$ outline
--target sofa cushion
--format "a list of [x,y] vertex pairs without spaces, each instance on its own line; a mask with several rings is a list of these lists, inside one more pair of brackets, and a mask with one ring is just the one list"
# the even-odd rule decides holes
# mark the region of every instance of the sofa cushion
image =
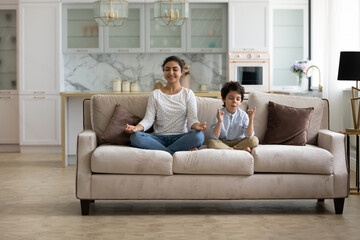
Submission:
[[255,167],[254,171],[257,172],[286,173],[297,173],[320,174],[324,174],[328,175],[333,173],[334,163],[334,158],[332,154],[326,150],[312,145],[301,146],[283,145],[260,145],[253,149],[252,152],[254,159]]
[[307,134],[312,112],[313,114],[313,107],[306,108],[296,108],[274,103],[270,101],[268,104],[268,120],[267,129],[264,137],[263,144],[277,144],[296,145],[305,146],[307,141]]
[[108,145],[101,145],[95,149],[91,157],[91,171],[97,173],[106,173],[129,174],[144,174],[167,175],[173,175],[172,168],[173,159],[170,154],[164,151],[140,149],[128,146]]
[[198,151],[183,151],[177,152],[172,156],[174,157],[173,164],[173,172],[183,174],[210,174],[233,175],[252,175],[254,172],[254,160],[251,154],[245,151],[233,150],[204,149],[203,149]]
[[261,143],[263,142],[264,136],[267,128],[268,116],[268,102],[271,101],[276,103],[298,108],[302,108],[313,107],[314,111],[311,118],[308,133],[307,144],[316,144],[317,140],[317,136],[322,122],[324,103],[320,98],[310,97],[291,96],[287,95],[276,94],[272,94],[257,92],[250,92],[249,95],[248,105],[250,109],[256,106],[256,113],[254,119],[254,125],[255,133]]
[[142,119],[138,117],[131,113],[119,104],[116,104],[115,107],[114,111],[108,125],[107,126],[103,134],[100,138],[101,141],[100,144],[105,143],[109,143],[121,145],[130,145],[130,134],[125,131],[126,125],[127,124],[133,125],[137,125],[141,120]]
[[113,114],[115,105],[119,104],[132,114],[142,119],[144,117],[146,109],[148,99],[149,95],[94,95],[91,99],[91,123],[94,131],[95,131],[99,141],[105,130]]

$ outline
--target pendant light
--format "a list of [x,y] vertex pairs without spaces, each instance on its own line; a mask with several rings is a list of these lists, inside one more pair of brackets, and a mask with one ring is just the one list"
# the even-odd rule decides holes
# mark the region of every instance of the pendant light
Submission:
[[154,2],[154,18],[157,23],[162,26],[182,26],[186,20],[187,19],[189,18],[189,4],[187,0],[159,0]]
[[121,26],[125,22],[128,17],[128,4],[126,0],[99,0],[95,2],[94,2],[93,6],[94,12],[94,18],[97,23],[102,26],[117,27]]

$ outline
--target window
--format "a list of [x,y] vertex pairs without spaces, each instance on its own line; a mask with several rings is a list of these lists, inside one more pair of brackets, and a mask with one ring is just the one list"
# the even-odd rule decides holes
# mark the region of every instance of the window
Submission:
[[290,90],[298,90],[297,76],[290,71],[290,67],[298,60],[302,60],[309,57],[309,42],[308,9],[308,4],[276,4],[272,6],[271,13],[272,25],[271,23],[272,31],[272,59],[271,90],[279,91]]

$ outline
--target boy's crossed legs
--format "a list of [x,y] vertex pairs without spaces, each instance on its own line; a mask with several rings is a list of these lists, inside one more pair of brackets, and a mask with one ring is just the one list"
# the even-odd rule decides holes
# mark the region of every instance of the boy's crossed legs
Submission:
[[259,142],[258,138],[256,136],[252,136],[254,137],[239,139],[241,140],[226,140],[222,141],[222,140],[209,139],[208,144],[208,148],[221,149],[225,149],[244,150],[250,152],[251,152],[251,149],[257,146],[258,146]]

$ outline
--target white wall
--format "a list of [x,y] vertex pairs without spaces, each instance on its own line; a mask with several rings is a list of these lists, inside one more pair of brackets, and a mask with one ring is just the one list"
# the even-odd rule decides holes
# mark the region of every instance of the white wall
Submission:
[[[313,63],[317,65],[321,70],[323,85],[323,97],[329,99],[330,107],[330,128],[335,131],[342,130],[348,126],[348,121],[351,116],[349,114],[350,104],[348,95],[343,91],[350,88],[355,83],[350,81],[338,81],[337,77],[340,51],[356,51],[360,50],[359,33],[360,22],[359,18],[360,8],[358,0],[312,0],[312,57]],[[344,103],[349,102],[346,107],[348,108],[344,109]]]

